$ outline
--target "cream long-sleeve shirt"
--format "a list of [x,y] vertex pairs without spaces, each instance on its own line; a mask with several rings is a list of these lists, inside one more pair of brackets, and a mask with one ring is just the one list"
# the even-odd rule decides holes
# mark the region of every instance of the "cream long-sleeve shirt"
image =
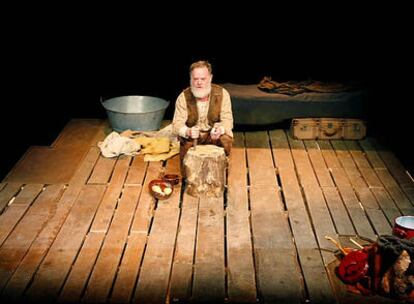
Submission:
[[[220,121],[211,126],[208,123],[207,117],[209,104],[209,101],[197,101],[198,119],[196,126],[200,127],[200,130],[209,131],[213,127],[218,127],[222,128],[222,133],[233,137],[233,118],[231,104],[231,99],[228,91],[223,88],[223,94],[222,105],[220,115]],[[173,133],[182,137],[187,138],[186,132],[188,128],[186,125],[186,122],[188,117],[187,106],[185,96],[183,91],[178,97],[176,101],[175,110],[172,124],[173,128]]]

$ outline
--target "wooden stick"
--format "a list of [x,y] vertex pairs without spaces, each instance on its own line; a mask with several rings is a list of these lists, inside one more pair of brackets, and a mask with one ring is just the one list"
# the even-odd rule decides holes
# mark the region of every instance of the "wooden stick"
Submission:
[[361,249],[363,249],[365,248],[352,238],[350,236],[349,240],[354,244]]
[[342,247],[340,243],[331,237],[327,236],[325,236],[325,239],[329,240],[335,244],[341,252],[345,255],[347,255],[347,253],[343,247]]

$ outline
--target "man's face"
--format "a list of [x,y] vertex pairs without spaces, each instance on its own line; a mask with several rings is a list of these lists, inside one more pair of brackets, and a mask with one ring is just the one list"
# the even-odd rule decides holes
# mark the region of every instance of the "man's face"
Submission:
[[209,95],[211,90],[211,85],[212,75],[211,75],[206,67],[202,67],[200,68],[196,68],[192,71],[190,83],[192,92],[196,98],[203,98]]

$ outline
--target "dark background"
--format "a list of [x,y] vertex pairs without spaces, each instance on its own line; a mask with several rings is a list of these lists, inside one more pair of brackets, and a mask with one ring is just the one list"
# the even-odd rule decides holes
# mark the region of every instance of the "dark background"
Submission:
[[[119,29],[114,19],[95,15],[91,26],[76,26],[78,18],[56,15],[45,20],[36,19],[17,30],[7,31],[3,40],[1,121],[2,139],[0,174],[1,180],[31,145],[50,145],[71,118],[107,118],[99,99],[125,95],[151,95],[172,101],[165,118],[171,118],[175,99],[181,90],[188,85],[188,67],[194,60],[207,59],[213,64],[215,83],[228,82],[246,84],[258,83],[265,75],[280,81],[312,79],[326,81],[363,81],[372,94],[365,104],[369,133],[382,139],[413,173],[414,164],[410,146],[413,131],[411,106],[412,98],[413,48],[410,44],[409,23],[402,14],[396,15],[390,10],[379,16],[372,11],[353,9],[300,15],[293,10],[267,14],[263,6],[259,16],[236,15],[230,20],[226,14],[199,16],[200,18],[190,18],[180,27],[177,15],[158,23],[160,19],[125,18]],[[92,13],[79,17],[84,21],[93,18]]]

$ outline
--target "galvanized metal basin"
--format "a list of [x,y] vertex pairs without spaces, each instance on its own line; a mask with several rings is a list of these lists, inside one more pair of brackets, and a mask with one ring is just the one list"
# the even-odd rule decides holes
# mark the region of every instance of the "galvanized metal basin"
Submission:
[[118,132],[121,132],[128,129],[135,130],[158,130],[160,126],[166,110],[170,102],[157,97],[147,96],[122,96],[109,99],[102,102],[103,107],[106,109],[109,120],[113,129]]

